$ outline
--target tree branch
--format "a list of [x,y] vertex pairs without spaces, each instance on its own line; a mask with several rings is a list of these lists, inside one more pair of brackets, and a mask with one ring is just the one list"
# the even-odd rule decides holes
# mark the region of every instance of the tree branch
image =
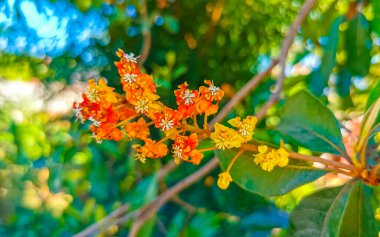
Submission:
[[98,222],[95,223],[88,227],[82,231],[73,236],[74,237],[82,237],[89,236],[93,233],[104,228],[106,229],[109,225],[109,223],[113,221],[113,220],[117,220],[120,217],[124,216],[127,212],[130,206],[129,204],[125,204],[120,207],[104,218]]
[[276,84],[276,88],[275,91],[257,114],[257,118],[260,119],[264,117],[268,109],[278,101],[280,96],[281,91],[282,91],[285,78],[285,73],[286,61],[289,50],[293,42],[299,28],[304,20],[315,4],[317,0],[307,0],[302,7],[299,12],[295,20],[291,26],[285,39],[282,45],[281,51],[278,59],[280,68],[280,74]]
[[138,66],[141,68],[144,64],[148,57],[150,51],[152,39],[151,32],[151,26],[148,18],[147,5],[146,0],[142,0],[142,7],[141,11],[143,30],[143,43],[140,54],[141,56],[138,62]]

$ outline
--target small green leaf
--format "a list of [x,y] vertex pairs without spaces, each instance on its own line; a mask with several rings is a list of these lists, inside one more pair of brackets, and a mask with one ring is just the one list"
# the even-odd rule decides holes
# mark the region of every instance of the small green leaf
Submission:
[[171,16],[165,16],[164,19],[164,24],[163,26],[169,33],[176,34],[178,33],[180,28],[179,23],[177,19]]
[[339,123],[331,111],[310,94],[305,91],[301,91],[289,99],[288,99],[285,105],[283,116],[281,117],[281,121],[277,129],[281,132],[295,139],[301,145],[313,151],[320,152],[327,152],[338,155],[345,156],[346,154],[345,148],[341,136]]
[[[313,170],[307,168],[286,168],[276,167],[270,172],[265,171],[255,164],[253,160],[252,153],[245,153],[237,159],[230,172],[234,183],[247,190],[261,195],[274,196],[286,194],[297,187],[312,181],[324,175],[325,171]],[[216,154],[220,161],[221,166],[225,170],[228,166],[234,156],[237,152],[234,150],[228,150],[224,151],[217,151]],[[302,166],[304,167],[308,164],[303,163]]]
[[371,56],[370,54],[372,47],[370,24],[363,14],[359,13],[353,19],[349,21],[349,25],[346,32],[346,36],[347,64],[348,69],[350,70],[351,74],[359,76],[364,76],[368,73],[370,65]]
[[335,188],[328,188],[317,192],[303,199],[299,205],[293,211],[290,218],[290,225],[288,235],[293,237],[302,236],[339,236],[343,237],[348,236],[361,236],[365,237],[376,236],[374,221],[374,214],[370,202],[369,189],[360,182],[353,183],[351,182],[343,186]]

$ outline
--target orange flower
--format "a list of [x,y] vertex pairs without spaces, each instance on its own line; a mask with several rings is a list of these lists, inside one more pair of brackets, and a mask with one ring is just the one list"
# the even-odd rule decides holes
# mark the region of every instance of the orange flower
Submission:
[[136,151],[140,157],[156,158],[160,158],[166,155],[168,151],[168,150],[167,146],[163,143],[155,143],[157,142],[148,138],[144,140],[145,142],[145,144],[143,146],[139,145],[134,145],[133,147]]
[[113,127],[113,124],[107,124],[103,123],[98,126],[96,126],[96,124],[91,125],[91,127],[90,128],[93,133],[93,136],[99,144],[103,139],[106,140],[113,140],[118,141],[122,139],[123,135],[121,131],[115,127]]
[[180,113],[176,110],[173,110],[167,107],[161,112],[155,114],[155,126],[163,131],[167,131],[173,128],[178,125],[178,123],[182,117]]
[[185,118],[192,117],[194,113],[195,109],[195,105],[198,100],[199,96],[199,92],[195,90],[191,90],[187,89],[188,84],[186,82],[178,86],[179,89],[174,91],[174,95],[175,94],[178,107],[178,111],[182,114],[183,118]]
[[88,82],[88,89],[86,93],[87,98],[92,102],[100,102],[105,103],[103,102],[113,103],[117,102],[117,95],[114,91],[113,93],[114,88],[110,87],[108,87],[106,82],[103,78],[99,79],[98,84],[94,79],[90,79]]
[[214,114],[218,111],[218,106],[219,102],[223,96],[225,94],[224,93],[220,88],[215,86],[212,81],[208,80],[204,80],[205,84],[209,85],[209,87],[201,86],[199,89],[200,94],[200,98],[197,103],[196,105],[196,109],[197,113],[209,115]]
[[118,69],[119,73],[122,77],[123,79],[123,75],[128,74],[140,74],[140,72],[137,63],[137,58],[133,56],[135,55],[133,53],[127,54],[125,54],[123,50],[119,49],[118,50],[116,53],[116,55],[121,59],[117,62],[115,62],[115,64]]
[[178,164],[180,160],[183,160],[187,162],[190,162],[197,165],[199,164],[203,157],[203,154],[197,150],[195,149],[198,145],[198,138],[196,133],[193,133],[189,136],[177,135],[174,140],[174,143],[172,152],[176,163]]
[[224,92],[218,87],[214,85],[213,81],[208,80],[204,80],[204,83],[208,85],[210,87],[201,86],[199,89],[200,94],[201,92],[201,97],[206,99],[210,101],[220,101],[223,96],[224,96]]
[[144,118],[139,118],[138,121],[126,124],[125,126],[126,134],[127,132],[127,137],[132,138],[130,139],[137,138],[143,140],[147,139],[150,134],[149,129]]

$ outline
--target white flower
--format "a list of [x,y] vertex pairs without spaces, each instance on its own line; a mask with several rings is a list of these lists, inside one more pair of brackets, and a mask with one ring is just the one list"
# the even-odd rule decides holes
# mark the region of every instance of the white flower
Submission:
[[146,159],[146,156],[145,155],[141,153],[138,153],[134,155],[136,157],[135,160],[139,160],[141,163],[145,163]]
[[137,63],[137,58],[133,56],[135,55],[132,53],[129,54],[124,54],[124,58],[125,58],[127,62]]
[[168,119],[169,118],[166,118],[162,120],[159,124],[159,125],[162,129],[163,131],[170,130],[172,127],[173,129],[174,123],[173,121]]
[[195,98],[195,94],[193,93],[191,93],[191,91],[187,89],[186,88],[186,92],[185,90],[183,97],[181,98],[186,101],[183,103],[186,105],[192,104],[194,103],[193,98]]
[[183,150],[180,146],[176,145],[173,147],[173,152],[174,158],[181,158],[182,160],[182,156]]
[[137,75],[135,74],[126,74],[123,76],[123,80],[129,84],[133,84],[131,83],[136,82]]
[[211,95],[216,95],[217,92],[220,91],[220,88],[214,85],[213,80],[212,83],[209,87],[208,89],[211,93]]
[[94,126],[99,127],[101,124],[101,122],[97,120],[92,117],[89,117],[89,120],[92,121]]
[[135,107],[135,110],[139,113],[141,113],[148,112],[149,108],[148,105],[148,101],[149,103],[148,99],[144,98],[146,99],[142,99],[138,101],[137,102],[137,103]]
[[89,89],[89,91],[88,89],[86,93],[85,93],[88,98],[91,102],[94,102],[98,100],[99,98],[97,94],[97,90],[95,89]]

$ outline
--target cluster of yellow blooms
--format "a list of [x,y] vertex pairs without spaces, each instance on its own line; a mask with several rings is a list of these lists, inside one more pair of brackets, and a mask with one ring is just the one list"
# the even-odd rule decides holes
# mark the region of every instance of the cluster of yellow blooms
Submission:
[[268,147],[264,145],[258,147],[259,154],[258,152],[254,157],[254,161],[257,165],[258,163],[262,169],[266,171],[272,171],[275,166],[284,167],[288,164],[288,157],[289,155],[287,151],[283,148],[282,147],[277,150],[274,150],[268,151]]
[[[161,102],[156,90],[157,86],[152,76],[141,72],[138,67],[137,58],[132,54],[127,54],[120,50],[116,53],[121,59],[115,63],[119,73],[124,93],[120,94],[115,92],[115,88],[109,87],[103,78],[96,81],[92,79],[88,81],[88,90],[82,94],[82,101],[73,105],[77,117],[84,123],[87,119],[93,123],[90,128],[95,139],[99,142],[103,140],[120,140],[124,138],[131,139],[137,139],[141,142],[133,146],[136,152],[136,159],[144,163],[147,158],[154,159],[165,157],[171,150],[174,159],[177,164],[183,161],[192,163],[196,165],[200,163],[204,157],[203,152],[218,149],[224,150],[238,147],[242,152],[242,144],[252,141],[252,136],[258,119],[253,116],[248,116],[244,119],[237,117],[228,121],[232,128],[216,123],[214,127],[214,132],[210,133],[208,126],[208,116],[216,114],[219,108],[219,103],[225,93],[210,80],[204,80],[205,86],[200,86],[198,90],[189,89],[186,82],[179,86],[174,92],[176,98],[177,108],[173,109]],[[260,165],[263,170],[270,171],[276,166],[282,167],[288,164],[288,154],[284,148],[267,152],[268,148],[264,146],[259,146],[259,153],[255,155],[254,162]],[[236,159],[234,159],[227,170],[219,175],[218,186],[222,189],[226,189],[232,180],[229,171]],[[197,149],[200,139],[211,138],[216,147]],[[150,130],[155,128],[162,131],[165,137],[158,141],[151,138]],[[200,115],[204,118],[203,128],[198,125],[197,119]]]

